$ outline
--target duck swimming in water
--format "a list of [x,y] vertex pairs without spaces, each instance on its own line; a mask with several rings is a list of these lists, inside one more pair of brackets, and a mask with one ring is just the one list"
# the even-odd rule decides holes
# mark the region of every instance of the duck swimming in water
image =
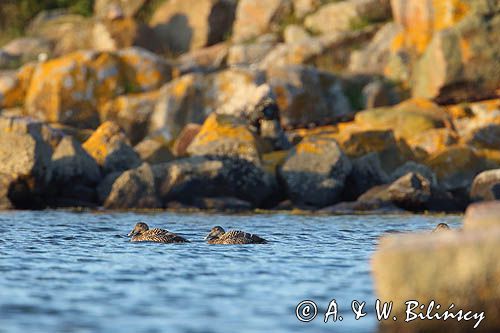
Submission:
[[451,230],[449,226],[445,223],[439,223],[432,232],[434,233],[435,232],[440,232],[444,231]]
[[220,226],[217,226],[212,228],[209,234],[205,238],[209,244],[266,244],[267,242],[266,240],[256,235],[244,232],[243,231],[231,230],[227,232]]
[[148,242],[171,243],[179,243],[190,242],[182,237],[174,233],[161,229],[157,228],[149,229],[149,226],[145,222],[140,222],[135,225],[133,230],[128,234],[128,237],[132,237],[130,241],[133,242]]

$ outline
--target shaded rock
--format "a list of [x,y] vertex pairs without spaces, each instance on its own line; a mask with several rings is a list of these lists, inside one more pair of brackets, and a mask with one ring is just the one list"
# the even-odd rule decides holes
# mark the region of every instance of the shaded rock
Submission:
[[323,208],[317,212],[321,214],[358,214],[362,213],[373,214],[401,214],[406,212],[397,206],[390,202],[379,201],[365,201],[343,202],[327,207]]
[[94,4],[94,12],[96,17],[113,20],[124,17],[131,17],[135,16],[141,8],[146,2],[146,0],[96,0]]
[[343,200],[356,200],[359,196],[375,186],[387,183],[389,179],[386,173],[382,168],[379,156],[375,153],[369,153],[361,157],[352,160],[352,169],[346,180],[344,191],[342,195]]
[[281,123],[283,127],[304,127],[311,123],[321,122],[325,122],[347,114],[351,112],[351,107],[343,91],[341,82],[337,77],[323,73],[311,68],[298,66],[290,66],[286,67],[274,67],[267,70],[267,81],[276,97],[276,100],[280,110]]
[[[377,22],[389,19],[391,15],[390,10],[391,10],[389,0],[352,0],[348,1],[334,2],[323,6],[316,12],[306,17],[304,21],[304,26],[314,32],[323,34],[327,33],[352,30],[362,24],[368,24],[371,22]],[[332,20],[332,16],[337,19]]]
[[431,184],[428,179],[427,179],[418,173],[408,173],[395,181],[387,188],[387,190],[393,203],[394,203],[398,206],[408,210],[422,210],[430,200],[432,195],[431,188]]
[[210,158],[198,156],[153,166],[157,186],[162,202],[166,204],[171,201],[177,201],[189,204],[195,197],[233,197],[250,202],[257,207],[264,206],[269,207],[274,205],[277,186],[275,178],[248,161],[234,158]]
[[464,231],[470,232],[471,231],[480,231],[486,229],[499,229],[500,223],[500,201],[487,201],[489,202],[475,203],[468,206],[465,214],[463,227]]
[[343,154],[335,140],[327,137],[315,136],[304,138],[296,147],[291,150],[289,155],[285,162],[279,171],[279,175],[285,186],[288,196],[294,203],[310,205],[318,207],[322,207],[333,204],[339,201],[344,187],[345,181],[351,170],[351,163],[347,157]]
[[231,0],[171,0],[160,6],[154,13],[150,23],[154,30],[159,40],[166,42],[164,49],[175,54],[184,53],[190,50],[197,49],[212,45],[222,41],[229,33],[234,20],[236,7],[236,2]]
[[124,95],[120,96],[113,100],[107,102],[100,108],[100,117],[101,121],[105,121],[109,120],[114,122],[123,129],[132,144],[135,144],[141,141],[149,132],[150,119],[160,96],[160,90],[156,90],[149,92],[136,94]]
[[471,189],[470,194],[471,199],[475,201],[483,201],[500,200],[500,169],[495,169],[482,172],[474,178]]
[[139,155],[142,161],[152,164],[166,163],[174,159],[173,155],[169,148],[164,143],[157,140],[151,139],[146,139],[137,144],[134,148]]
[[471,130],[468,135],[462,139],[469,145],[481,149],[499,149],[500,145],[500,124],[489,124]]
[[430,167],[436,174],[440,185],[446,190],[466,189],[467,192],[475,176],[479,173],[487,168],[485,160],[476,154],[476,153],[471,147],[456,145],[458,146],[452,146],[445,150],[429,157],[424,163],[426,165]]
[[134,208],[138,209],[153,208],[159,208],[161,205],[156,191],[155,180],[152,168],[149,164],[145,163],[138,168],[126,171],[117,178],[113,184],[110,192],[104,203],[104,207],[112,209],[121,209]]
[[140,165],[141,161],[138,155],[129,144],[125,135],[118,125],[112,122],[107,121],[101,125],[83,145],[83,147],[95,160],[103,169],[104,173],[107,174],[117,171],[123,171],[137,167]]
[[[0,117],[0,174],[2,174],[2,182],[8,187],[4,191],[8,196],[8,200],[14,208],[24,209],[28,208],[31,209],[42,208],[45,204],[45,199],[44,195],[47,185],[50,181],[52,176],[51,171],[51,162],[52,148],[47,139],[46,132],[47,130],[43,124],[25,119],[21,119]],[[4,205],[6,201],[3,197]]]
[[201,128],[200,124],[188,123],[183,129],[175,141],[172,150],[173,154],[177,157],[186,157],[188,154],[187,149],[193,140],[199,132]]
[[500,291],[496,282],[500,268],[495,250],[500,244],[500,229],[484,230],[466,232],[452,231],[440,233],[428,233],[387,236],[381,239],[372,260],[372,269],[377,297],[383,302],[393,302],[391,316],[396,316],[397,321],[388,320],[383,323],[383,331],[428,332],[441,332],[445,331],[462,332],[471,332],[477,321],[437,320],[415,320],[411,322],[405,322],[407,307],[406,302],[414,299],[428,308],[431,300],[447,309],[450,304],[454,304],[453,314],[460,309],[476,311],[485,311],[486,317],[479,325],[480,330],[495,332],[500,326],[497,316],[488,316],[487,313],[496,313],[500,299]]
[[238,2],[238,6],[236,12],[236,18],[234,23],[232,40],[237,43],[244,42],[256,37],[266,32],[272,31],[276,24],[284,17],[290,14],[292,10],[292,5],[290,0],[243,0]]
[[262,162],[262,168],[267,172],[272,175],[277,176],[280,168],[286,160],[289,154],[289,150],[281,150],[279,151],[275,151],[263,154],[261,158]]
[[364,109],[370,109],[385,106],[392,105],[395,98],[391,96],[391,92],[387,86],[383,82],[379,81],[373,81],[364,86],[362,92],[363,97],[364,101]]
[[248,211],[254,209],[251,203],[243,200],[232,197],[213,197],[211,198],[196,198],[193,203],[197,208],[204,209],[219,211]]
[[109,174],[105,175],[101,182],[98,185],[96,189],[97,192],[98,202],[103,205],[105,201],[108,197],[111,192],[113,185],[123,172],[121,171],[116,171],[118,172],[113,172]]
[[6,210],[13,209],[14,207],[13,203],[11,201],[10,197],[9,197],[11,189],[11,184],[13,183],[14,179],[10,176],[6,174],[0,173],[0,210]]
[[414,162],[415,161],[409,161],[399,167],[390,174],[389,180],[392,182],[396,180],[409,173],[413,173],[418,174],[427,179],[429,183],[433,186],[437,186],[438,183],[436,175],[428,166]]
[[[416,66],[412,92],[414,96],[430,98],[442,103],[457,102],[482,99],[497,96],[497,90],[500,85],[500,77],[498,67],[500,48],[500,40],[496,31],[500,30],[500,15],[493,16],[490,20],[486,20],[482,17],[473,15],[466,18],[454,27],[435,33],[431,42]],[[426,71],[430,75],[421,75]]]
[[236,157],[248,160],[260,166],[260,156],[258,146],[258,142],[256,138],[248,128],[246,122],[234,117],[223,115],[212,114],[207,119],[187,149],[188,154],[193,155]]

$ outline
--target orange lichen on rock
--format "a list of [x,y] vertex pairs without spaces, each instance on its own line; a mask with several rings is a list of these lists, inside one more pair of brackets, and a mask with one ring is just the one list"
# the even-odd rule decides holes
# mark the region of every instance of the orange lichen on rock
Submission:
[[96,161],[100,165],[104,164],[105,160],[109,153],[109,145],[112,140],[116,135],[123,136],[123,133],[118,125],[111,121],[107,121],[98,127],[86,142],[82,146]]
[[16,74],[12,77],[4,77],[0,78],[0,107],[7,108],[15,107],[24,104],[25,97],[26,93],[28,87],[36,65],[33,63],[28,63],[19,69]]

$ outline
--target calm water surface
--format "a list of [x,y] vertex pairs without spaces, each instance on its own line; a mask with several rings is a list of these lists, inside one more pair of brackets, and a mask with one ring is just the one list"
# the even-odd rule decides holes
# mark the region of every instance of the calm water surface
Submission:
[[[377,332],[377,324],[372,307],[375,299],[370,271],[369,260],[380,235],[387,232],[432,229],[439,221],[448,223],[453,227],[459,227],[460,217],[399,216],[355,216],[321,217],[286,215],[249,215],[245,216],[161,213],[154,214],[121,213],[111,214],[56,212],[0,212],[0,332],[201,332]],[[242,229],[259,234],[270,240],[270,244],[243,246],[208,246],[202,239],[213,225]],[[126,235],[139,220],[177,232],[193,241],[189,244],[138,244],[128,242]],[[303,299],[313,299],[322,313],[332,298],[337,299],[344,321],[324,324],[320,315],[311,323],[300,323],[295,316],[295,307]],[[367,301],[369,313],[365,318],[355,321],[349,307],[353,299]]]

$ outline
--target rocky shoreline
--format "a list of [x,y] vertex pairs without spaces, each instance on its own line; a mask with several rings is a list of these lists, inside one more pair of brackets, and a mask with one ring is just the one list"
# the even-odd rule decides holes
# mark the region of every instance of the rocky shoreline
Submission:
[[[96,16],[87,19],[63,12],[39,14],[26,30],[28,36],[12,41],[0,50],[0,89],[0,209],[36,209],[70,207],[117,209],[198,209],[222,211],[277,210],[300,210],[323,214],[427,212],[463,212],[471,202],[500,199],[500,98],[499,48],[500,7],[487,0],[450,2],[454,13],[451,18],[430,3],[418,1],[353,0],[329,3],[319,1],[173,0],[160,5],[147,23],[135,19],[143,0],[130,7],[127,1],[96,1]],[[348,21],[331,23],[328,17],[350,17]],[[423,22],[433,29],[411,28]]]

